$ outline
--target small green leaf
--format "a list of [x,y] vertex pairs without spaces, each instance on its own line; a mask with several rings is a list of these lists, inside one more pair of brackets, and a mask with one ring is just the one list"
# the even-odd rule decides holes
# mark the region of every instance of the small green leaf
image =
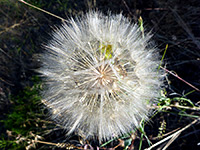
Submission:
[[130,145],[131,145],[132,139],[130,138],[126,140],[124,140],[124,150],[127,150]]

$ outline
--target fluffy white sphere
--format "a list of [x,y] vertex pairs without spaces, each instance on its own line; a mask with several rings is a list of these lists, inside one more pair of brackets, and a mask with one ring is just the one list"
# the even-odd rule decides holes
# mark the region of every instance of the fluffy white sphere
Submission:
[[106,16],[98,12],[90,12],[81,17],[69,20],[69,23],[64,23],[52,33],[52,38],[46,46],[46,51],[41,56],[42,67],[38,70],[46,77],[46,88],[43,95],[44,101],[47,106],[52,112],[52,118],[62,125],[70,133],[74,131],[81,131],[87,138],[92,137],[97,137],[100,141],[109,139],[113,137],[122,135],[129,132],[135,127],[138,127],[141,119],[148,119],[149,109],[149,105],[154,101],[160,90],[161,81],[160,81],[162,74],[157,71],[159,60],[155,51],[154,47],[149,48],[149,42],[150,36],[146,35],[143,39],[138,26],[132,23],[121,14],[117,15],[111,15]]

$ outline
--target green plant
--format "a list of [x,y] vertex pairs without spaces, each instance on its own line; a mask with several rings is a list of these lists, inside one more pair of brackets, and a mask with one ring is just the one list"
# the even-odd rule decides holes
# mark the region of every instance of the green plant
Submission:
[[39,95],[39,91],[41,90],[41,84],[39,79],[36,75],[32,80],[34,84],[33,86],[29,86],[27,87],[16,96],[11,96],[10,100],[12,104],[11,108],[9,112],[6,116],[6,119],[2,120],[1,121],[6,129],[7,131],[7,137],[2,137],[0,140],[0,147],[3,149],[7,148],[10,149],[22,149],[29,144],[31,144],[27,142],[34,137],[36,137],[38,133],[40,133],[42,130],[41,126],[44,124],[40,121],[43,117],[44,113],[42,111],[40,103],[41,99]]

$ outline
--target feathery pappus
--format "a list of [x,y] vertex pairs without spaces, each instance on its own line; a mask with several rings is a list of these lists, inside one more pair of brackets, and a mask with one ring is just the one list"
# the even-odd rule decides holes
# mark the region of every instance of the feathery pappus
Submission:
[[125,17],[121,14],[115,15],[109,14],[107,16],[99,12],[91,11],[75,19],[71,18],[68,23],[64,23],[53,31],[51,39],[45,46],[45,51],[40,58],[42,66],[39,70],[45,77],[46,88],[43,93],[43,97],[45,100],[45,104],[52,112],[52,119],[56,121],[64,127],[69,134],[75,131],[81,131],[88,138],[97,138],[101,141],[105,140],[125,134],[138,127],[142,119],[147,119],[150,111],[148,106],[156,102],[156,98],[159,94],[162,83],[162,74],[157,69],[160,62],[159,57],[155,47],[150,44],[151,35],[147,34],[143,39],[140,30],[137,24],[132,23]]

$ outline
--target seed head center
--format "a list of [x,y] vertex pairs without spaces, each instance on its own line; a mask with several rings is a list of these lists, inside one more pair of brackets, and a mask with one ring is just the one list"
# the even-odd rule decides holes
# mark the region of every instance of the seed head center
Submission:
[[104,86],[108,86],[106,85],[111,84],[112,81],[111,76],[111,69],[109,67],[105,66],[103,67],[99,67],[102,69],[99,69],[99,77],[98,75],[97,79],[100,84],[100,85]]

